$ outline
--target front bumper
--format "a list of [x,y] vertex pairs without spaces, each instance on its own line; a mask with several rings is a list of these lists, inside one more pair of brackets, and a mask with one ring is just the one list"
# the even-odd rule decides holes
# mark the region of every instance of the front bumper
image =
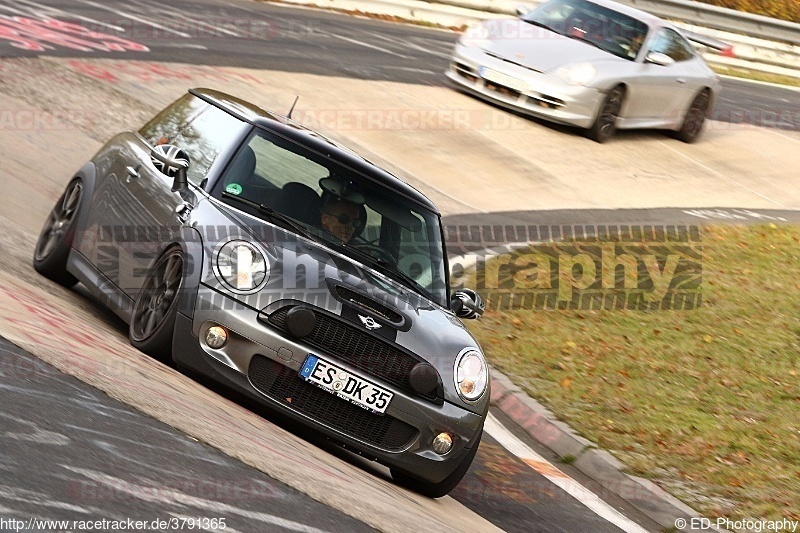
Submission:
[[461,90],[510,109],[561,124],[588,128],[593,126],[604,93],[594,88],[570,84],[551,74],[537,71],[488,55],[480,49],[457,44],[446,75],[449,80]]
[[[433,402],[407,394],[388,383],[354,369],[336,357],[307,346],[258,320],[258,312],[223,294],[201,285],[198,292],[193,318],[178,314],[173,345],[173,357],[175,362],[238,391],[267,407],[319,432],[334,441],[390,467],[398,469],[430,482],[439,482],[453,471],[475,442],[483,425],[483,417],[448,402]],[[349,371],[367,377],[395,394],[384,415],[376,415],[303,381],[297,374],[309,352],[321,355]],[[204,342],[205,332],[213,325],[221,325],[230,332],[228,343],[222,349],[213,349]],[[442,457],[430,448],[434,436],[444,430],[455,436],[453,449]]]

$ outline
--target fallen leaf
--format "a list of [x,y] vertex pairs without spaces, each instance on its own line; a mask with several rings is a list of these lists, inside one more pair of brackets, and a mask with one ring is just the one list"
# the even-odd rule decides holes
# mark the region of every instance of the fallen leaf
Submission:
[[713,339],[713,337],[712,336],[707,334],[707,335],[704,336],[703,341],[706,343],[711,343]]
[[570,385],[572,381],[572,378],[568,377],[564,377],[560,382],[560,385],[564,388],[569,388]]

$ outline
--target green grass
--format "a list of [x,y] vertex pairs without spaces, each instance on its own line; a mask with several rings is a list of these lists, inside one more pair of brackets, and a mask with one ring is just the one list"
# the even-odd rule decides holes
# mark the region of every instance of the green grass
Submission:
[[703,234],[702,307],[688,311],[488,311],[483,318],[470,324],[492,364],[586,437],[622,460],[633,474],[650,478],[707,516],[739,518],[751,517],[800,519],[800,289],[800,227],[771,225],[754,227],[725,226],[706,229]]

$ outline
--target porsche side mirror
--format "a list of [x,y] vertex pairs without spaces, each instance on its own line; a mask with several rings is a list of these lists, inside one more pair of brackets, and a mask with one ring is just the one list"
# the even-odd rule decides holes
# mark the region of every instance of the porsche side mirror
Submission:
[[659,52],[652,51],[647,54],[645,58],[645,62],[647,62],[662,66],[668,66],[674,64],[675,60],[669,56],[663,53]]
[[450,308],[459,318],[470,319],[477,319],[485,312],[485,305],[481,297],[474,291],[470,289],[454,290],[450,300]]
[[522,16],[529,12],[532,9],[527,5],[521,4],[516,6],[515,11],[517,16]]
[[181,149],[173,145],[166,144],[153,147],[150,152],[151,160],[156,169],[166,176],[173,179],[172,191],[177,191],[186,188],[188,185],[187,173],[190,163],[188,155]]

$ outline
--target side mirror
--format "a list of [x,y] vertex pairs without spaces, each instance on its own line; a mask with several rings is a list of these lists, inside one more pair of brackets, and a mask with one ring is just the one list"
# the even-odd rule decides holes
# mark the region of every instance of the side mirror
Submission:
[[173,145],[156,145],[150,152],[151,160],[156,169],[166,176],[174,179],[172,188],[173,192],[186,188],[188,185],[187,173],[190,163],[188,155],[181,149]]
[[669,56],[663,53],[659,52],[652,51],[647,54],[645,58],[645,62],[647,62],[662,66],[668,66],[674,64],[676,61]]
[[522,4],[516,6],[515,11],[517,16],[522,16],[528,13],[531,9],[529,6]]
[[485,305],[482,299],[476,292],[471,289],[455,290],[450,298],[450,308],[459,318],[470,319],[475,319],[480,317],[485,311]]

